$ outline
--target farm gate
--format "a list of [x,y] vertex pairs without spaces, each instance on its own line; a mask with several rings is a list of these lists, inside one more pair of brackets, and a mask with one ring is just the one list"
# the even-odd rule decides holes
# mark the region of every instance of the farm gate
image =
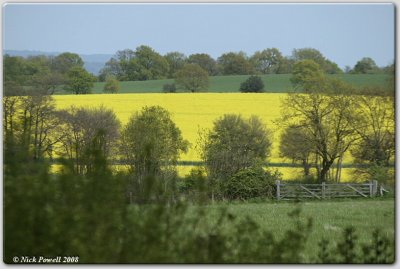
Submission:
[[[276,183],[276,197],[278,200],[301,199],[311,198],[320,199],[326,199],[343,197],[372,197],[378,195],[378,182],[374,180],[367,183],[330,183],[328,184],[324,182],[320,184],[310,184],[288,183],[277,180]],[[381,196],[384,190],[380,189]]]

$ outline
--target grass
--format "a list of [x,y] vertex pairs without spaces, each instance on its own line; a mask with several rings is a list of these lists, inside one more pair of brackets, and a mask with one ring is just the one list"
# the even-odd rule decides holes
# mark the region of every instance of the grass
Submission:
[[[373,230],[377,228],[385,235],[394,240],[395,236],[395,228],[394,209],[395,203],[394,199],[369,199],[359,198],[357,199],[345,199],[325,201],[318,201],[312,200],[300,203],[302,221],[312,217],[313,223],[313,227],[306,248],[306,260],[311,262],[315,259],[318,252],[318,242],[323,238],[330,240],[336,241],[342,238],[342,234],[344,229],[350,226],[355,226],[360,243],[365,243],[370,242]],[[288,215],[295,208],[293,202],[279,202],[245,203],[242,202],[234,204],[217,204],[208,206],[208,209],[210,221],[214,220],[220,214],[220,210],[226,210],[239,217],[243,218],[250,215],[260,226],[272,232],[277,236],[281,236],[288,229],[293,228],[292,221]]]
[[[120,88],[120,93],[160,93],[164,84],[169,83],[173,83],[173,79],[167,79],[163,80],[137,81],[128,81],[120,82],[121,90]],[[330,75],[331,77],[335,77],[353,85],[357,87],[366,86],[383,86],[386,82],[388,75],[384,74],[341,74],[339,75]],[[209,92],[238,92],[241,83],[249,77],[248,75],[236,75],[234,76],[218,76],[210,77],[210,85]],[[265,86],[265,91],[269,93],[281,93],[288,92],[292,87],[290,80],[291,74],[273,74],[271,75],[263,75],[261,76]],[[94,93],[103,93],[104,82],[96,82],[92,91]]]

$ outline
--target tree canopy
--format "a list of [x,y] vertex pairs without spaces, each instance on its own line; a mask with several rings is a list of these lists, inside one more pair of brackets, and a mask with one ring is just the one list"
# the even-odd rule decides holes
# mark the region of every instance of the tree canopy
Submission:
[[196,64],[186,64],[181,70],[176,73],[175,83],[177,87],[185,91],[192,92],[201,92],[208,91],[209,83],[209,77],[207,71],[202,68]]

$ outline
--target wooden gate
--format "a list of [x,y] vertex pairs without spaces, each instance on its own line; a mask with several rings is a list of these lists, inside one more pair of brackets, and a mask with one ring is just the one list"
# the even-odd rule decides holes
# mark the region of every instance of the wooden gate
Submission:
[[378,190],[378,185],[376,180],[366,183],[336,183],[328,184],[324,183],[318,184],[309,184],[287,183],[282,183],[279,179],[276,182],[276,197],[278,200],[301,199],[306,199],[310,198],[317,199],[323,199],[351,197],[372,197],[376,195]]

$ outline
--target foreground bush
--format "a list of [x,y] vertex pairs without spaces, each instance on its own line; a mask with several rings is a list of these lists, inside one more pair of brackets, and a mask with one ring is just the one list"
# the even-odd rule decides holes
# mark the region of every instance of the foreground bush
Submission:
[[282,180],[278,171],[272,172],[270,170],[264,171],[262,167],[254,167],[246,169],[240,171],[230,178],[225,184],[224,189],[225,197],[231,200],[245,200],[258,197],[267,198],[271,198],[274,196],[275,184],[275,180]]

